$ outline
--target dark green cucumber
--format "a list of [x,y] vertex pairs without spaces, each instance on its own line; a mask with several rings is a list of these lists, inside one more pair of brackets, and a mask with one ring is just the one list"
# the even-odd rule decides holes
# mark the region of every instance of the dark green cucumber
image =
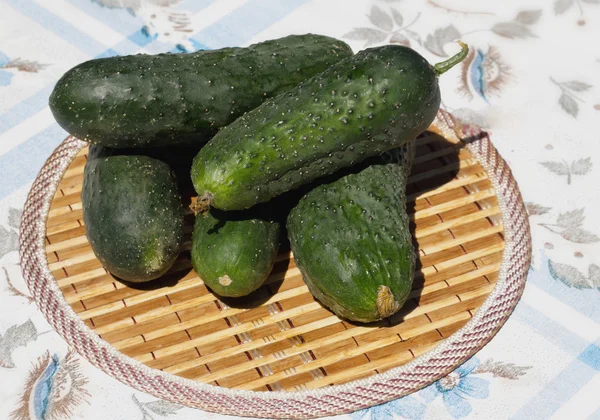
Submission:
[[262,210],[239,212],[226,212],[213,209],[205,215],[200,214],[196,216],[192,238],[192,248],[191,252],[192,262],[195,271],[210,288],[218,295],[230,297],[238,297],[246,295],[260,287],[268,276],[273,267],[278,248],[279,240],[280,224]]
[[371,322],[385,318],[398,311],[407,299],[412,286],[415,257],[406,209],[405,189],[414,153],[414,140],[398,149],[394,149],[379,157],[369,159],[331,182],[316,187],[306,194],[288,216],[287,229],[295,260],[311,293],[340,317],[359,322]]
[[127,156],[136,155],[145,156],[162,161],[169,165],[171,169],[174,173],[182,196],[187,197],[193,195],[193,188],[189,174],[194,156],[195,156],[201,147],[197,145],[189,146],[172,146],[154,147],[148,148],[144,147],[130,148],[111,148],[93,144],[89,146],[88,161],[100,157],[105,157],[119,155],[123,155]]
[[296,86],[300,81],[319,73],[338,61],[352,55],[350,47],[343,42],[326,36],[308,34],[291,36],[252,45],[246,48],[227,48],[183,54],[136,55],[97,59],[85,62],[68,71],[57,83],[50,97],[50,107],[57,122],[69,133],[83,140],[109,147],[149,147],[188,143],[204,143],[220,129],[244,113],[256,107],[268,98]]
[[226,210],[239,210],[267,201],[279,194],[400,145],[414,138],[429,126],[438,111],[440,97],[437,76],[462,60],[469,50],[463,43],[463,50],[448,61],[432,66],[414,50],[403,46],[391,45],[364,50],[352,57],[339,62],[320,74],[303,82],[299,86],[264,103],[219,131],[215,136],[196,156],[192,168],[192,181],[202,203]]
[[152,280],[161,276],[171,267],[179,253],[183,238],[183,208],[176,180],[172,171],[166,163],[146,156],[134,155],[113,155],[112,152],[96,148],[91,150],[85,167],[82,191],[83,216],[88,240],[96,256],[107,270],[121,279],[134,282],[142,282]]

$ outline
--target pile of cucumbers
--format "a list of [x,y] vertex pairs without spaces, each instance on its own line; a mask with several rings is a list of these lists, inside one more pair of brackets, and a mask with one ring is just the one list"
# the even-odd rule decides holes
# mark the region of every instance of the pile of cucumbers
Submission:
[[48,101],[56,121],[69,133],[91,144],[84,175],[82,198],[86,234],[96,256],[108,271],[127,282],[146,282],[166,274],[179,255],[184,236],[184,193],[193,186],[197,195],[191,253],[192,267],[215,294],[228,297],[245,296],[260,287],[271,272],[285,231],[298,266],[312,295],[339,316],[352,321],[369,322],[383,319],[400,310],[411,291],[415,257],[406,209],[405,189],[414,154],[416,137],[432,123],[441,101],[437,77],[464,59],[469,49],[463,43],[461,52],[434,67],[410,47],[391,45],[367,49],[354,54],[346,43],[326,36],[307,34],[267,41],[244,48],[228,48],[184,54],[140,55],[95,59],[72,68],[58,81]]

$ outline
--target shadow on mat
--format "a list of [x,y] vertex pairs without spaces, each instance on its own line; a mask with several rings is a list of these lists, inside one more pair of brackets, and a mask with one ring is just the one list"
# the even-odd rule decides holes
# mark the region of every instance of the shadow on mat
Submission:
[[[407,212],[410,218],[410,228],[415,249],[419,248],[415,239],[415,212],[431,205],[425,198],[414,201],[414,197],[435,189],[454,179],[460,168],[459,152],[463,144],[453,144],[441,136],[432,132],[424,132],[418,140],[415,160],[407,188]],[[231,307],[248,309],[260,306],[277,293],[284,280],[276,280],[262,286],[254,292],[244,297],[232,298],[217,296],[224,304]],[[385,320],[368,324],[352,323],[358,325],[378,327],[398,324],[417,306],[420,299],[418,292],[422,290],[425,282],[420,261],[417,257],[413,282],[413,292],[417,291],[396,314]],[[279,215],[278,220],[282,227],[280,254],[289,251],[289,244],[285,230],[285,219],[288,212],[307,190],[314,188],[315,183],[285,194],[275,199],[273,206]],[[121,281],[129,287],[141,290],[149,290],[173,286],[190,272],[192,268],[187,268],[146,283],[134,283]],[[185,168],[177,167],[176,171],[184,203],[189,204],[195,194]],[[289,256],[277,262],[271,274],[283,278],[290,264]],[[358,169],[350,168],[323,179],[317,183],[330,182]],[[439,216],[435,215],[419,219],[420,226],[432,225],[439,221]],[[188,241],[191,234],[194,217],[188,213],[185,220]],[[189,251],[183,251],[178,260],[189,260],[190,256]]]

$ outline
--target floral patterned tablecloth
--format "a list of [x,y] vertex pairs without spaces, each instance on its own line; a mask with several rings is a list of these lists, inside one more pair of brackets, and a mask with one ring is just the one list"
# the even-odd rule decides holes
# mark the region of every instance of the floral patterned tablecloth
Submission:
[[177,419],[226,417],[163,402],[119,383],[78,356],[50,327],[34,305],[21,277],[17,247],[20,214],[30,185],[47,157],[67,135],[54,121],[46,103],[54,83],[69,68],[90,58],[144,52],[185,51],[248,44],[293,33],[314,32],[341,38],[356,50],[392,42],[412,46],[433,63],[457,50],[453,41],[460,38],[473,48],[465,62],[441,78],[444,106],[463,120],[479,124],[490,131],[496,147],[511,166],[528,205],[534,245],[533,261],[524,295],[511,318],[491,343],[452,374],[408,397],[342,417],[354,419],[431,418],[600,419],[600,228],[594,222],[600,210],[600,0],[536,0],[493,2],[463,0],[0,0],[0,419]]

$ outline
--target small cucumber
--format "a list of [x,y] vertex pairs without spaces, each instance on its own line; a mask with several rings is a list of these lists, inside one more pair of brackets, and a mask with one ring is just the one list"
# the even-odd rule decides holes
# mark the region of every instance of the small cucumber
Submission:
[[152,147],[148,148],[143,147],[129,148],[111,148],[93,144],[89,146],[88,161],[99,157],[118,156],[116,155],[129,156],[135,155],[140,156],[146,156],[163,162],[169,165],[174,174],[183,197],[188,198],[193,192],[193,188],[189,174],[194,156],[198,153],[200,146],[196,145]]
[[287,224],[288,233],[295,260],[311,293],[340,317],[353,321],[370,322],[385,318],[398,311],[407,299],[412,286],[415,257],[406,209],[405,189],[414,154],[414,140],[399,148],[389,151],[381,157],[372,158],[342,174],[334,174],[335,180],[316,187],[302,197],[288,217]]
[[49,104],[56,121],[69,133],[83,140],[109,147],[152,147],[187,143],[202,144],[215,134],[219,128],[232,122],[239,116],[261,104],[266,99],[296,86],[300,81],[319,73],[338,61],[352,55],[350,47],[344,42],[325,36],[308,34],[291,36],[255,44],[245,48],[227,48],[183,54],[135,55],[97,59],[85,62],[71,69],[59,80],[50,96]]
[[183,239],[183,206],[174,174],[167,164],[159,160],[139,155],[114,155],[112,151],[92,147],[85,167],[82,194],[83,216],[88,240],[96,256],[107,270],[121,279],[133,282],[144,282],[160,277],[172,266],[178,256]]
[[279,242],[280,224],[271,218],[269,214],[261,209],[241,212],[226,212],[214,209],[206,214],[200,214],[196,216],[192,238],[192,245],[191,256],[194,269],[206,284],[218,295],[229,297],[238,297],[247,295],[261,286],[272,270],[277,252]]
[[391,45],[364,50],[351,57],[339,62],[320,74],[303,82],[298,86],[262,104],[219,131],[215,136],[196,156],[192,168],[192,181],[204,208],[209,205],[226,210],[240,210],[271,199],[284,192],[383,152],[413,139],[430,125],[439,109],[440,97],[437,76],[461,61],[468,53],[467,45],[462,44],[462,51],[445,62],[432,66],[414,50],[403,46]]

